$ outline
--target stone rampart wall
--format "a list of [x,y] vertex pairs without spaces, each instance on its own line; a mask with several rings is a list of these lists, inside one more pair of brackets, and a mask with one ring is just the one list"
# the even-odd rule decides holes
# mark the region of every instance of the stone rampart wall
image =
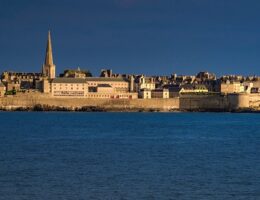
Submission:
[[251,94],[249,97],[249,103],[251,107],[259,108],[260,110],[260,94]]
[[21,94],[14,96],[0,98],[0,107],[12,108],[21,107],[33,107],[38,104],[43,105],[72,108],[77,108],[87,106],[91,106],[103,108],[108,109],[126,109],[144,109],[167,110],[226,110],[243,108],[252,107],[260,107],[260,95],[239,95],[235,94],[231,95],[184,95],[180,97],[165,99],[99,99],[77,98],[57,98],[47,95],[39,93],[31,93],[29,94]]
[[214,95],[185,95],[180,97],[180,109],[187,110],[198,110],[196,109],[209,110],[214,109],[219,110],[223,110],[228,108],[228,101],[226,96]]
[[65,107],[72,108],[87,106],[94,106],[103,108],[128,109],[155,109],[164,110],[179,109],[179,98],[167,99],[131,99],[133,100],[127,99],[99,99],[77,98],[57,98],[46,95],[36,94],[28,94],[23,95],[19,95],[11,97],[0,98],[0,107],[32,107],[38,104],[42,105],[55,106]]

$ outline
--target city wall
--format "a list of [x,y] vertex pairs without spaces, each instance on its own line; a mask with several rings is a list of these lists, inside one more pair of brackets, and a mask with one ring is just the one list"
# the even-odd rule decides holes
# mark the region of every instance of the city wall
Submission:
[[130,110],[139,110],[150,111],[148,110],[169,111],[179,110],[182,111],[212,111],[216,110],[223,111],[235,110],[243,108],[250,108],[260,109],[260,94],[252,95],[245,94],[215,95],[187,95],[179,97],[168,99],[99,99],[77,98],[57,98],[47,95],[39,93],[32,93],[30,94],[19,94],[15,96],[0,98],[0,108],[13,109],[21,107],[27,108],[31,108],[37,105],[45,105],[57,107],[63,107],[71,109],[79,108],[84,107],[97,107],[102,108],[106,110],[121,110],[125,111]]
[[98,107],[110,110],[124,110],[141,109],[150,110],[148,109],[157,110],[174,110],[179,109],[179,98],[167,99],[146,99],[148,100],[140,99],[99,99],[77,98],[57,98],[46,95],[38,94],[32,94],[28,95],[27,94],[23,95],[19,95],[11,97],[0,98],[0,107],[8,108],[27,107],[33,107],[36,105],[44,105],[60,107],[72,108],[72,109],[76,108],[85,107]]
[[184,95],[186,96],[181,96],[180,101],[180,109],[183,110],[225,110],[229,109],[229,104],[227,96],[213,95]]

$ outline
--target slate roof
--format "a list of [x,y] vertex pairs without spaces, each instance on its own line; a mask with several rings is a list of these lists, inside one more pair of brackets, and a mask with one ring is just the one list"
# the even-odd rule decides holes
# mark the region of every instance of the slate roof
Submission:
[[169,87],[169,92],[180,92],[182,88],[178,87],[171,87],[170,89]]
[[98,81],[96,82],[101,81],[99,82],[104,81],[119,82],[128,82],[128,79],[122,77],[121,79],[121,77],[119,78],[111,77],[113,78],[101,77],[88,77],[87,76],[86,81]]
[[52,80],[52,83],[86,83],[86,80],[83,78],[56,78]]

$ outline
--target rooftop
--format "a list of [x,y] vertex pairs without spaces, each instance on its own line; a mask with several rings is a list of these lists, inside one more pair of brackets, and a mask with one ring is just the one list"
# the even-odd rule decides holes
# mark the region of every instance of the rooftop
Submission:
[[88,77],[84,80],[89,81],[101,81],[99,82],[104,81],[119,82],[128,82],[128,79],[121,77],[117,78],[113,77],[109,78],[111,77]]
[[57,78],[53,79],[52,83],[86,83],[86,80],[83,78]]

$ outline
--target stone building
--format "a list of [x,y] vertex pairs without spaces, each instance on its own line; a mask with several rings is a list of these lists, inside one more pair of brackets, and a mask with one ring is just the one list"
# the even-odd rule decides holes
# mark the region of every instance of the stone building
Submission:
[[231,81],[228,80],[228,81],[221,83],[220,88],[220,92],[225,94],[234,93],[241,93],[245,92],[245,88],[244,85],[239,82]]
[[169,97],[169,90],[167,89],[154,89],[156,90],[152,90],[151,93],[151,98],[159,98],[168,99]]
[[141,89],[140,91],[139,89],[138,96],[139,98],[144,99],[151,99],[152,98],[151,95],[151,90],[147,89]]
[[184,85],[168,85],[167,88],[169,91],[169,98],[179,97],[182,94],[195,94],[208,93],[208,90],[206,86],[202,84],[188,84]]
[[193,84],[194,80],[195,82],[196,77],[194,76],[185,76],[179,75],[178,77],[177,75],[173,81],[173,83],[178,84]]
[[101,72],[100,77],[110,78],[115,76],[113,74],[112,72],[112,69],[102,69]]
[[38,83],[42,78],[42,74],[40,73],[26,73],[22,72],[22,73],[7,71],[6,71],[2,73],[1,78],[2,82],[3,82],[7,85],[9,85],[7,89],[8,90],[10,90],[12,84],[15,87],[17,91],[21,90],[40,89]]
[[177,86],[171,86],[173,87],[168,87],[169,93],[169,98],[173,98],[178,97],[180,96],[181,92],[183,89],[181,87]]
[[252,87],[250,90],[251,95],[252,94],[256,94],[260,93],[260,88]]
[[95,90],[98,86],[99,85],[104,85],[102,84],[109,85],[113,88],[114,92],[123,93],[128,93],[129,91],[129,83],[128,79],[124,78],[115,78],[95,77],[87,77],[86,80],[88,84],[89,89],[90,91]]
[[108,99],[106,98],[113,99],[134,99],[138,98],[138,94],[131,91],[130,90],[130,84],[128,80],[128,79],[121,77],[88,77],[86,79],[88,86],[88,93],[87,98],[103,98]]
[[7,86],[6,89],[8,91],[20,91],[21,89],[21,84],[18,82],[7,82],[6,85]]
[[1,82],[0,83],[0,97],[3,97],[4,96],[6,92],[6,88],[4,84]]
[[97,87],[97,93],[109,93],[107,94],[111,93],[114,93],[115,91],[113,87],[111,85],[107,84],[98,84]]
[[201,83],[203,83],[205,81],[211,80],[215,80],[217,79],[215,74],[207,72],[199,72],[196,76],[196,80]]
[[71,78],[81,78],[92,77],[92,73],[91,75],[90,71],[86,70],[82,70],[78,67],[79,68],[75,70],[71,69],[65,70],[63,74],[60,74],[60,77]]
[[102,99],[136,99],[138,98],[138,94],[136,93],[119,93],[115,92],[111,93],[105,92],[90,92],[87,94],[87,98]]
[[144,89],[149,90],[154,90],[155,88],[155,81],[153,77],[146,77],[142,75],[143,76],[138,77],[137,76],[135,80],[134,91],[136,91],[137,92]]
[[180,91],[181,94],[188,93],[208,93],[208,90],[206,86],[202,84],[188,84],[180,86],[181,90]]
[[86,80],[81,78],[56,78],[51,81],[51,92],[52,96],[57,97],[86,97],[86,96],[88,92],[88,88]]

